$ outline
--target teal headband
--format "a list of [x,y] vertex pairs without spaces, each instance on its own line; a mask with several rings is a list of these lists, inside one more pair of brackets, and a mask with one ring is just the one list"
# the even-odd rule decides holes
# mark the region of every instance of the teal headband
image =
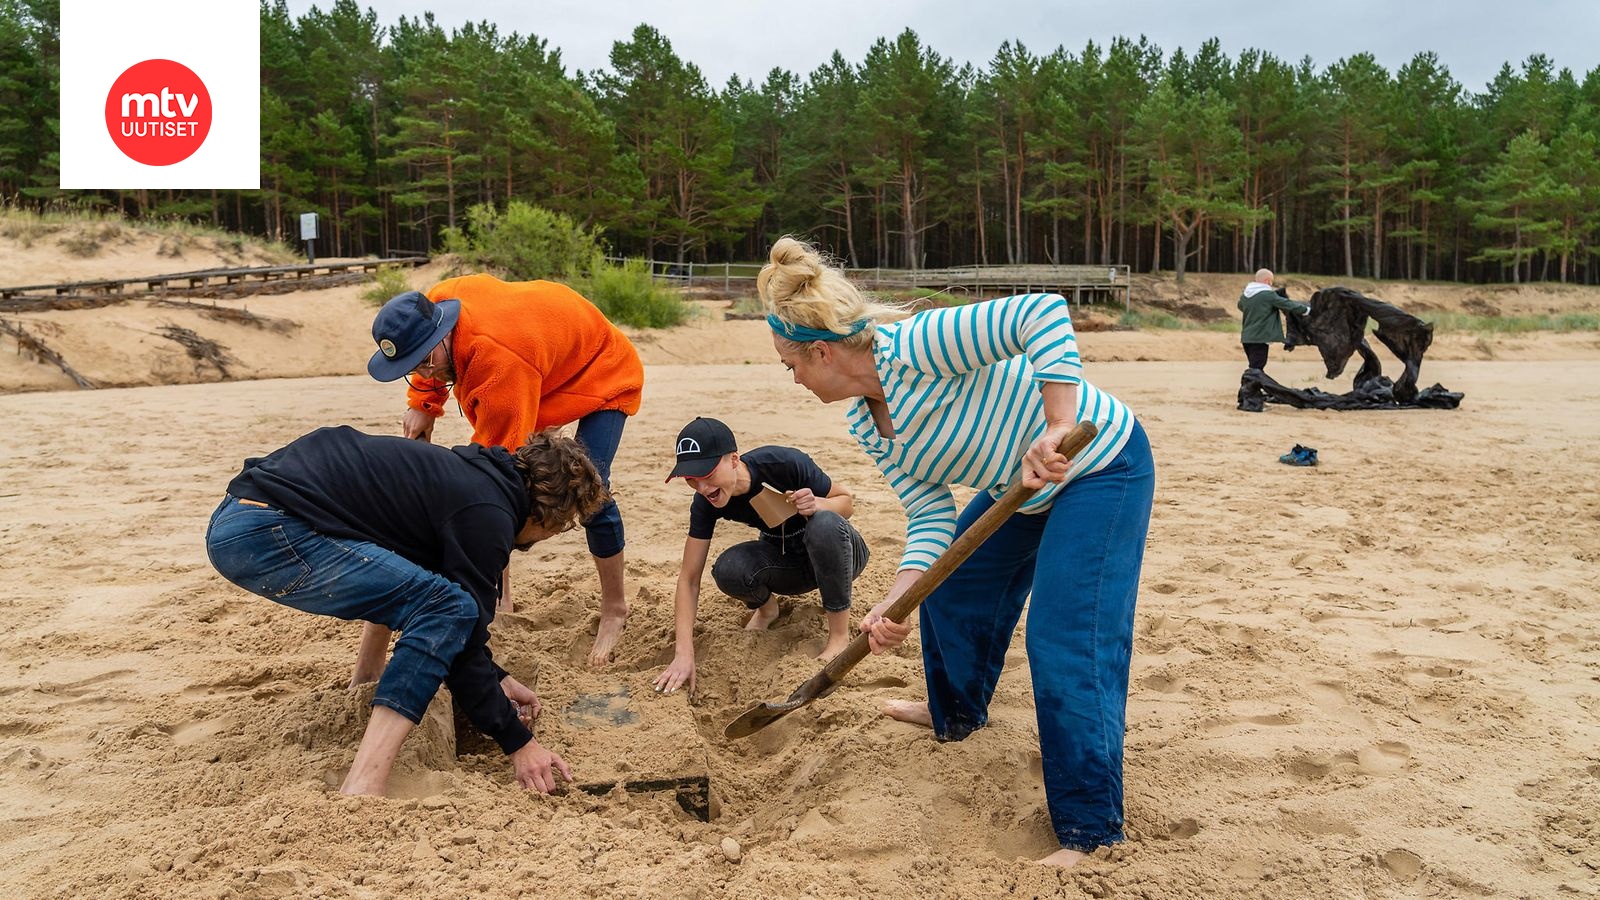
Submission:
[[867,319],[861,319],[851,325],[849,331],[843,334],[829,330],[817,329],[787,322],[773,314],[768,314],[766,318],[771,329],[777,334],[791,341],[802,343],[814,341],[840,341],[859,333],[871,322]]

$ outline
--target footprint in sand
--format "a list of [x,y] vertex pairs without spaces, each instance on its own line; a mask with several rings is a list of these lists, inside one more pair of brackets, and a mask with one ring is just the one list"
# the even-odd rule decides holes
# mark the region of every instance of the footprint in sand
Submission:
[[1190,839],[1199,833],[1200,827],[1197,821],[1193,818],[1182,818],[1168,823],[1164,837],[1168,839]]
[[1420,873],[1423,863],[1418,855],[1408,850],[1402,849],[1394,849],[1380,855],[1379,860],[1380,866],[1397,878],[1403,880],[1410,880]]
[[1163,672],[1157,672],[1145,676],[1138,682],[1143,689],[1166,694],[1176,693],[1182,690],[1186,682],[1181,677]]
[[1240,725],[1283,726],[1299,724],[1299,719],[1289,711],[1280,711],[1275,713],[1240,717],[1220,717],[1209,719],[1201,724],[1201,729],[1213,734],[1231,730]]
[[1385,741],[1354,751],[1308,753],[1288,761],[1285,768],[1289,774],[1306,781],[1319,780],[1338,770],[1351,770],[1369,776],[1387,776],[1403,770],[1409,764],[1412,754],[1411,747],[1401,742]]
[[1411,748],[1405,743],[1386,740],[1356,752],[1357,769],[1364,774],[1373,775],[1388,775],[1403,770],[1408,764],[1411,757]]

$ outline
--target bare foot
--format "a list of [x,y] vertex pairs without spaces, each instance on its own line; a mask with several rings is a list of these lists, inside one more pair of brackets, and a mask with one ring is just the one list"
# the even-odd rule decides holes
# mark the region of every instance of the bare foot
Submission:
[[882,714],[895,720],[930,728],[932,727],[931,715],[927,702],[893,700],[885,703],[881,709]]
[[381,675],[381,669],[375,672],[369,672],[358,670],[353,673],[349,686],[350,689],[354,689],[362,685],[372,683],[378,681]]
[[610,615],[602,612],[599,620],[594,641],[587,660],[589,667],[597,667],[609,664],[612,660],[612,653],[625,628],[627,614],[625,610],[621,615]]
[[1054,866],[1064,868],[1070,868],[1086,857],[1085,853],[1065,848],[1061,849],[1037,861],[1040,865]]
[[848,634],[838,637],[831,636],[816,658],[824,662],[829,662],[847,647],[850,642],[850,638]]
[[760,607],[754,610],[746,625],[746,630],[766,630],[778,616],[780,611],[776,597],[772,597]]
[[382,797],[386,796],[386,786],[385,782],[357,781],[348,777],[339,789],[339,794],[354,796],[371,796]]

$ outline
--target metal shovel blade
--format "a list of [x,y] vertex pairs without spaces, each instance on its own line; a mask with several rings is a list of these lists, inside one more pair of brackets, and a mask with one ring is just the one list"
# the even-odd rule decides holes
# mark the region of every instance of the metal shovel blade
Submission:
[[744,712],[725,727],[724,736],[730,739],[736,739],[746,737],[766,727],[789,713],[809,703],[811,698],[781,703],[758,703]]
[[747,710],[725,727],[724,736],[730,739],[746,737],[766,727],[789,713],[801,708],[830,693],[837,687],[844,674],[869,652],[868,636],[864,633],[857,636],[845,649],[814,676],[799,687],[782,703],[758,703]]

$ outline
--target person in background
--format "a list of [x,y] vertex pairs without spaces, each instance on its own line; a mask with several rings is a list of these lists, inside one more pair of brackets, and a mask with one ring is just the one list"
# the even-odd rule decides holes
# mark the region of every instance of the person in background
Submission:
[[1282,344],[1285,339],[1280,310],[1306,316],[1311,310],[1309,304],[1293,301],[1274,289],[1274,273],[1263,267],[1256,272],[1253,281],[1246,285],[1237,304],[1242,313],[1241,341],[1249,369],[1264,370],[1268,360],[1268,345],[1272,343]]

